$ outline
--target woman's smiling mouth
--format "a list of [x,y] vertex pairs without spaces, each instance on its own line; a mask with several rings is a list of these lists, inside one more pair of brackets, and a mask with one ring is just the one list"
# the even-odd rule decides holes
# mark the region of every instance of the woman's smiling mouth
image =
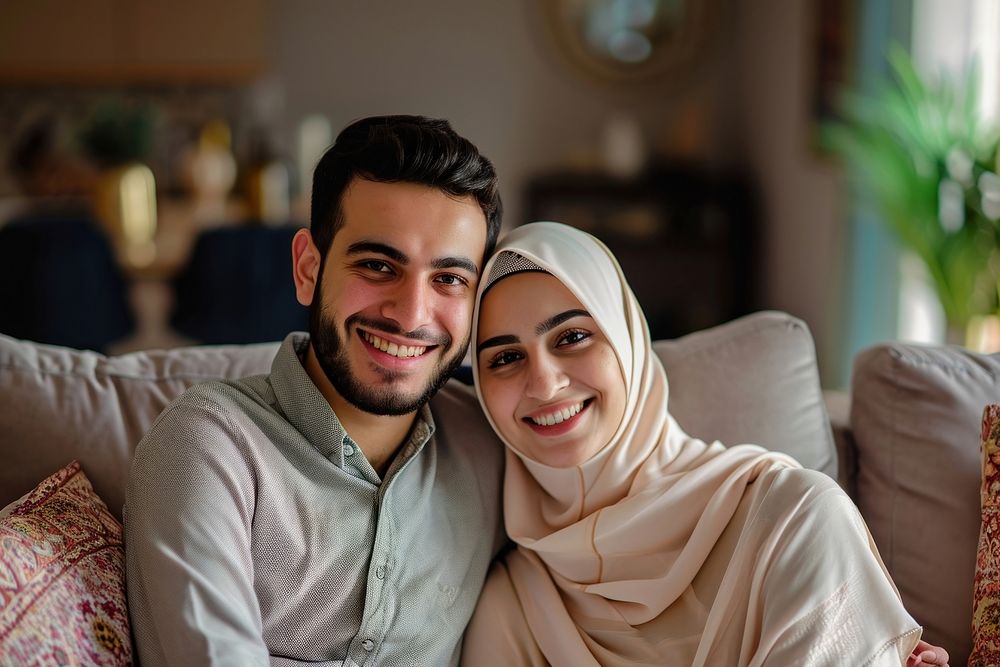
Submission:
[[593,403],[593,397],[583,401],[569,405],[553,411],[540,413],[521,418],[527,425],[537,432],[555,435],[568,431],[574,426],[580,415]]

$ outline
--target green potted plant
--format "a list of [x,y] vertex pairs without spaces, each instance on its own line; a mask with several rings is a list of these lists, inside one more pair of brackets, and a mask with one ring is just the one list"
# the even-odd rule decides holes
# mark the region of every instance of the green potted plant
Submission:
[[962,77],[942,77],[931,82],[920,76],[906,52],[897,47],[888,55],[895,79],[880,86],[872,95],[848,95],[844,107],[844,121],[823,128],[826,144],[846,157],[861,185],[869,190],[885,223],[892,228],[903,245],[923,260],[940,301],[951,332],[966,332],[984,316],[995,316],[1000,308],[1000,274],[998,270],[1000,239],[1000,183],[997,149],[999,133],[979,116],[975,68],[970,66]]

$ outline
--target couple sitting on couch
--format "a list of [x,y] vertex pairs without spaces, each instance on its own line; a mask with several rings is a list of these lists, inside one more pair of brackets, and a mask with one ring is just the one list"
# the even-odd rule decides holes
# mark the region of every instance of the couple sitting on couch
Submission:
[[[311,232],[300,231],[293,243],[293,273],[299,300],[310,307],[310,337],[291,334],[280,348],[269,375],[196,386],[167,408],[137,448],[130,473],[125,511],[128,600],[141,664],[552,665],[946,665],[947,653],[920,641],[920,627],[908,616],[856,510],[832,479],[753,445],[727,448],[688,437],[667,412],[668,380],[651,346],[645,319],[615,260],[594,237],[555,223],[526,224],[495,246],[502,211],[492,165],[444,122],[413,117],[363,119],[344,130],[315,171]],[[461,362],[471,333],[478,409],[466,387],[445,381]]]

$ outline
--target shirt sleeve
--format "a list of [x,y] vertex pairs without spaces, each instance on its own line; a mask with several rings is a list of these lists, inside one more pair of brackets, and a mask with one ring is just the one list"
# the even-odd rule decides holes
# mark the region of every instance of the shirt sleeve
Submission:
[[166,665],[269,665],[268,651],[262,637],[261,615],[253,585],[251,534],[254,509],[254,476],[242,433],[212,402],[184,397],[163,413],[137,447],[129,473],[124,514],[126,553],[127,597],[138,656],[143,667]]

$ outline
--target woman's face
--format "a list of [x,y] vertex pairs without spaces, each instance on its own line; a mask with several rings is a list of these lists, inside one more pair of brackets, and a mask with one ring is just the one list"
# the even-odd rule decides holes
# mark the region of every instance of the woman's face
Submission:
[[476,348],[480,387],[487,409],[502,436],[521,453],[551,467],[568,467],[584,463],[610,441],[623,417],[626,401],[626,388],[617,357],[608,340],[577,298],[556,277],[536,271],[506,277],[493,286],[483,299],[479,316]]

